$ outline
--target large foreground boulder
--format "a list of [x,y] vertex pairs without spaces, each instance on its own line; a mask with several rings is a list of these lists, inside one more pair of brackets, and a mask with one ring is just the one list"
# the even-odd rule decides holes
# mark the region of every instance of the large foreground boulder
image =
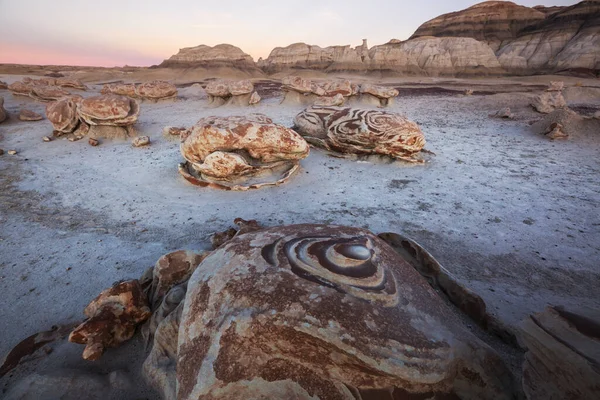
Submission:
[[425,398],[510,399],[515,395],[511,375],[498,355],[469,331],[414,268],[380,238],[363,229],[325,225],[296,225],[263,229],[250,223],[247,231],[236,234],[205,258],[192,272],[189,282],[174,284],[155,313],[160,321],[154,333],[151,352],[144,366],[144,373],[165,399],[349,399]]
[[5,109],[4,108],[4,98],[2,97],[0,97],[0,122],[2,122],[7,119],[8,115]]
[[400,115],[373,110],[333,107],[312,106],[299,113],[294,119],[295,129],[310,143],[328,150],[343,154],[383,155],[396,159],[412,162],[421,162],[417,155],[425,145],[424,135],[417,124]]
[[198,185],[237,190],[244,190],[283,183],[298,169],[300,160],[308,156],[310,148],[303,138],[292,130],[276,124],[269,118],[261,114],[252,114],[248,116],[206,117],[201,119],[188,131],[181,133],[181,152],[187,163],[180,166],[180,171],[187,180]]

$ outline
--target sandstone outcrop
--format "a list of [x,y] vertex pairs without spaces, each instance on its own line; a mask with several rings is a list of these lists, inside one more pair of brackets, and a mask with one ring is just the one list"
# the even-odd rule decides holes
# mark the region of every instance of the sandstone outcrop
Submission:
[[181,133],[181,152],[186,161],[180,168],[180,173],[189,181],[198,185],[233,190],[244,190],[282,183],[290,177],[299,167],[299,161],[309,155],[309,146],[303,138],[292,130],[276,124],[269,118],[261,114],[250,114],[249,116],[207,117],[201,119],[186,132]]
[[57,86],[64,87],[72,88],[82,90],[87,90],[87,86],[86,86],[78,79],[66,77],[61,77],[63,78],[58,78],[54,81]]
[[104,94],[110,94],[126,96],[131,97],[136,97],[136,88],[135,84],[113,83],[115,84],[105,84],[99,93]]
[[365,155],[376,154],[411,162],[423,162],[416,156],[425,146],[424,135],[417,124],[400,115],[381,111],[334,107],[324,107],[314,106],[308,108],[297,115],[294,119],[294,127],[309,143],[328,150],[343,154],[361,154]]
[[547,114],[557,109],[563,108],[567,106],[567,104],[562,94],[562,91],[547,91],[535,97],[532,103],[533,108],[540,113]]
[[192,68],[196,67],[209,68],[233,68],[248,72],[261,72],[257,67],[252,57],[244,52],[238,47],[228,44],[220,44],[213,47],[202,45],[180,49],[178,53],[163,61],[158,67],[181,68]]
[[410,39],[421,37],[431,36],[440,37],[463,37],[472,38],[486,43],[496,52],[504,43],[516,38],[521,30],[546,18],[545,13],[535,9],[518,5],[509,1],[487,1],[475,5],[464,10],[442,15],[424,23],[416,30]]
[[54,102],[50,103],[46,106],[46,116],[53,126],[55,132],[55,136],[71,133],[79,126],[79,120],[77,112],[77,103],[82,100],[80,97],[72,96],[68,96]]
[[[276,72],[297,69],[319,69],[328,72],[344,71],[357,72],[371,72],[438,76],[436,75],[501,74],[503,71],[492,49],[486,44],[470,38],[446,38],[425,37],[403,42],[394,41],[367,49],[366,44],[353,49],[348,46],[343,46],[344,52],[337,51],[339,46],[324,48],[302,44],[296,44],[284,49],[275,49],[268,58],[260,63],[266,72]],[[285,50],[285,58],[281,55]]]
[[584,1],[569,7],[538,7],[530,8],[518,5],[511,2],[489,1],[471,7],[465,10],[443,15],[427,22],[417,29],[409,42],[416,38],[426,36],[449,37],[470,37],[486,43],[494,50],[503,69],[512,74],[553,73],[567,70],[588,71],[596,74],[600,73],[600,1]]

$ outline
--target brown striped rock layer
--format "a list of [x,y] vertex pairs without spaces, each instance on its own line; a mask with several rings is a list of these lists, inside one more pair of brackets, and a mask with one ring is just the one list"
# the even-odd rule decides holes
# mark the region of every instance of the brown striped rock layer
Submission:
[[179,319],[176,378],[178,399],[244,399],[253,398],[338,400],[412,398],[507,399],[514,395],[510,374],[496,353],[465,329],[453,313],[421,276],[388,245],[370,232],[362,229],[322,225],[294,225],[260,230],[237,236],[210,254],[197,268],[188,282],[185,300]]
[[295,129],[312,144],[344,154],[377,154],[413,162],[418,160],[414,156],[426,146],[424,136],[417,124],[400,115],[381,111],[336,107],[326,107],[314,106],[308,108],[297,115],[294,119]]

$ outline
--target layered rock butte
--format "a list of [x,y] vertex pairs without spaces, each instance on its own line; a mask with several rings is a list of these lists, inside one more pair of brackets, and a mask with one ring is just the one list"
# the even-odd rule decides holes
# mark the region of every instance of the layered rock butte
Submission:
[[202,46],[181,49],[179,53],[164,61],[159,67],[231,67],[246,71],[270,74],[300,70],[314,70],[328,72],[381,73],[436,76],[440,75],[461,76],[484,75],[523,75],[564,72],[573,72],[600,75],[600,0],[587,0],[568,7],[552,7],[538,6],[530,8],[507,1],[489,1],[478,4],[464,10],[442,15],[425,23],[406,41],[394,40],[368,49],[366,39],[361,46],[332,46],[323,48],[303,43],[298,43],[273,49],[267,59],[259,59],[256,64],[251,56],[234,46],[223,44],[214,47]]

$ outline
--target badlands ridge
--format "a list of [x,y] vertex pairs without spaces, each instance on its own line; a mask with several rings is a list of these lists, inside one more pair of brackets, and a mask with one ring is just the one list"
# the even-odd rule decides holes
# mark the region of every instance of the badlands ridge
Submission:
[[324,47],[300,43],[273,49],[268,57],[255,63],[251,57],[239,48],[228,44],[223,44],[212,47],[203,45],[182,49],[176,54],[161,63],[157,68],[220,68],[224,67],[237,69],[256,76],[301,70],[313,70],[325,72],[343,72],[438,76],[509,75],[524,75],[562,73],[598,75],[600,71],[600,0],[589,0],[567,7],[524,7],[508,1],[489,1],[478,4],[464,10],[442,15],[421,25],[409,40],[403,41],[392,39],[387,43],[369,48],[366,40],[359,46],[353,48],[349,45]]

